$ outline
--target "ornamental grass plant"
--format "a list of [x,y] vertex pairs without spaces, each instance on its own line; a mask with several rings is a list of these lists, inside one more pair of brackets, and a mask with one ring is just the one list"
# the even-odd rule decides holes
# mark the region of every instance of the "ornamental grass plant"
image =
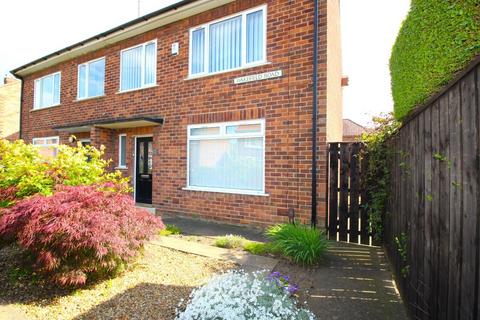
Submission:
[[278,224],[267,229],[266,234],[271,240],[274,250],[281,252],[284,256],[291,258],[296,263],[303,265],[311,265],[319,262],[327,249],[328,243],[326,238],[324,232],[306,225],[296,224]]

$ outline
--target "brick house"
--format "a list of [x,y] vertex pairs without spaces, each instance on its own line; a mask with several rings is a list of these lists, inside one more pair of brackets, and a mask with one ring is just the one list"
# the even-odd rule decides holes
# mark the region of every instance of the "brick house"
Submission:
[[20,118],[20,106],[21,84],[20,80],[10,77],[4,77],[2,86],[0,84],[0,137],[12,141],[18,139]]
[[[112,167],[131,177],[135,200],[140,203],[151,203],[157,212],[200,217],[233,223],[263,225],[285,220],[289,213],[308,223],[312,217],[324,218],[326,207],[326,141],[341,139],[342,127],[339,0],[184,0],[15,69],[12,73],[23,80],[21,124],[21,138],[42,148],[68,142],[72,135],[84,143],[106,147],[106,156],[113,160]],[[315,146],[316,164],[312,155]]]
[[367,129],[363,126],[349,119],[343,119],[343,137],[342,141],[345,142],[357,142],[360,140],[363,133],[367,132]]

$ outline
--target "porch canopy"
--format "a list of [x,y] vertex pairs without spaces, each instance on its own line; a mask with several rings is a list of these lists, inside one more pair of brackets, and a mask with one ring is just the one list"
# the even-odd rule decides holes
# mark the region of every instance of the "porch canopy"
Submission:
[[55,127],[54,129],[61,131],[72,133],[89,132],[92,127],[97,127],[109,129],[121,129],[130,128],[145,127],[162,125],[164,122],[164,118],[150,117],[135,117],[131,118],[124,118],[108,119],[96,120],[73,124]]

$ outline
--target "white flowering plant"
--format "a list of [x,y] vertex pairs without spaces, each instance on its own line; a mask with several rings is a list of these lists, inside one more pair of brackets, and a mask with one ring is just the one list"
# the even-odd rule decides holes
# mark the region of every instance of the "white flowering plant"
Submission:
[[[194,290],[190,295],[189,301],[183,311],[177,310],[175,320],[282,320],[286,319],[299,320],[316,320],[315,315],[309,310],[297,307],[293,295],[298,287],[287,282],[289,278],[274,272],[266,278],[263,272],[246,273],[242,271],[230,271],[212,279],[205,285]],[[182,308],[183,300],[178,307]]]

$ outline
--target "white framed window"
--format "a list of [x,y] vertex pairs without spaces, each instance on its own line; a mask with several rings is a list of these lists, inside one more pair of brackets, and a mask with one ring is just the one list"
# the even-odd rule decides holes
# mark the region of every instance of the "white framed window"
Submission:
[[264,179],[265,173],[265,119],[254,120],[223,123],[196,125],[188,125],[187,168],[187,189],[192,190],[247,194],[265,195]]
[[56,157],[58,150],[59,141],[59,137],[57,136],[53,136],[51,137],[47,137],[33,138],[32,143],[34,146],[38,147],[39,151],[41,155],[48,158],[55,157]]
[[120,92],[138,89],[156,85],[157,45],[157,40],[153,40],[130,48],[125,49],[121,51],[120,72]]
[[266,62],[267,14],[267,6],[264,5],[190,29],[189,76],[197,76],[227,71],[264,63]]
[[121,168],[126,168],[126,146],[127,138],[126,134],[120,134],[119,137],[119,158],[118,167]]
[[50,74],[35,80],[34,83],[34,109],[39,109],[59,105],[60,101],[61,73],[57,71],[57,73]]
[[105,70],[105,58],[103,57],[78,65],[78,80],[77,99],[83,99],[101,96],[105,95],[104,94]]

